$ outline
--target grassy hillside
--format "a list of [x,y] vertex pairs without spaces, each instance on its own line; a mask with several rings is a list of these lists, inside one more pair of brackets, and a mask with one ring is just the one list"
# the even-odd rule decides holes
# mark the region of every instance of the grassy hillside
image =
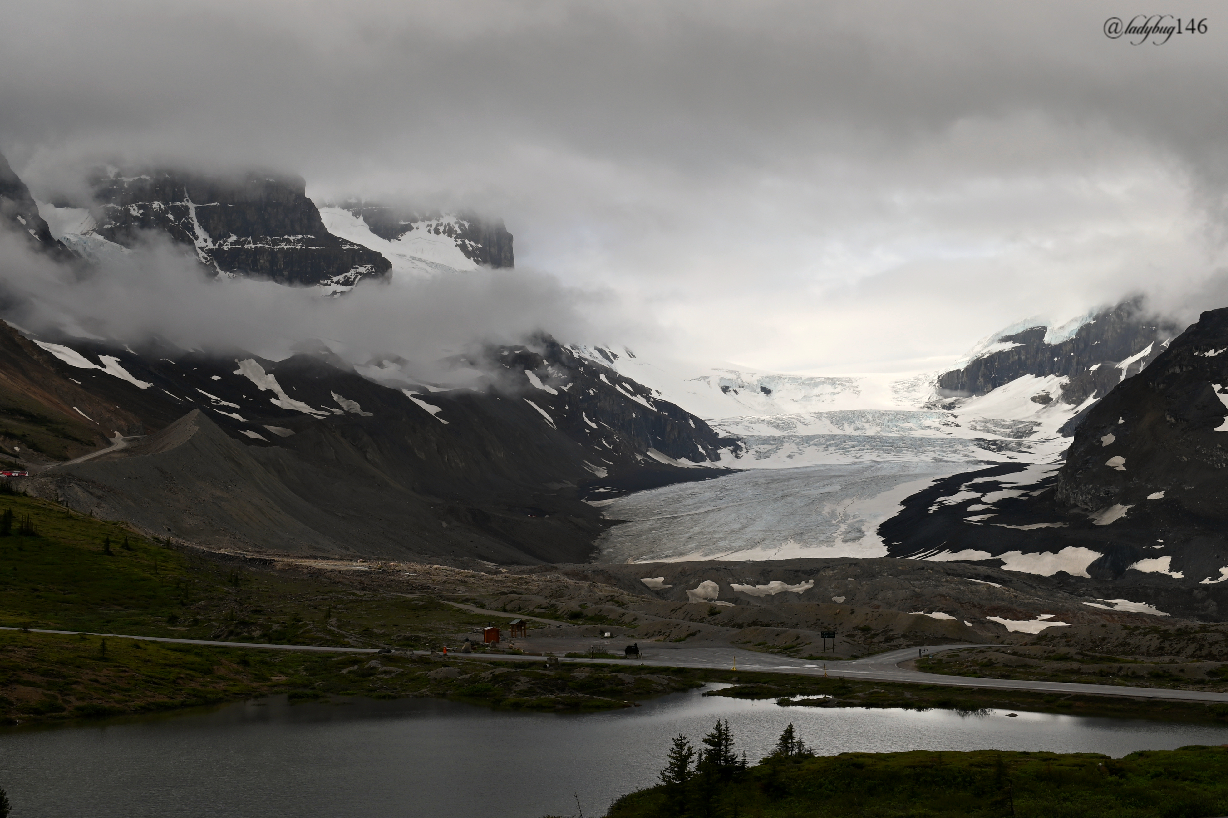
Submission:
[[997,818],[1004,816],[1047,818],[1190,818],[1228,814],[1228,748],[1190,747],[1170,752],[1139,752],[1117,760],[1102,755],[1007,752],[917,752],[886,754],[851,753],[822,758],[766,760],[746,771],[734,773],[731,781],[707,781],[702,773],[682,785],[660,786],[626,796],[612,807],[606,818],[647,818],[651,816],[760,816],[764,818],[876,816],[896,818]]
[[[0,515],[12,511],[12,532],[0,538],[0,626],[287,644],[400,648],[437,648],[448,636],[489,622],[487,616],[464,612],[433,597],[351,588],[331,580],[190,554],[137,535],[118,525],[83,517],[46,501],[0,493]],[[627,668],[618,673],[576,666],[495,668],[483,663],[424,657],[320,654],[151,643],[111,637],[61,635],[0,630],[0,723],[135,713],[235,700],[257,695],[286,693],[297,699],[353,695],[381,697],[444,696],[509,708],[590,710],[625,706],[627,701],[699,685],[697,675]]]
[[501,667],[482,662],[424,656],[312,653],[152,643],[129,639],[0,631],[0,724],[141,713],[231,701],[268,694],[288,694],[293,701],[356,695],[376,698],[444,697],[510,709],[551,710],[598,710],[624,707],[629,700],[687,689],[700,683],[696,674],[647,668],[608,669],[569,665],[551,670],[541,665]]
[[[459,611],[432,598],[351,589],[329,581],[188,553],[138,536],[117,524],[87,518],[48,502],[22,496],[0,495],[0,514],[11,509],[15,522],[12,536],[0,536],[0,625],[158,636],[323,645],[430,647],[443,634],[487,623],[483,617]],[[17,534],[20,521],[28,519],[36,534],[32,536]]]

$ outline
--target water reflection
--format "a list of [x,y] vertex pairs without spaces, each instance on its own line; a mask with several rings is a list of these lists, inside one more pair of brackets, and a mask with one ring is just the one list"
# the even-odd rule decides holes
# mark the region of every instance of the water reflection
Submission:
[[591,715],[493,713],[485,709],[435,700],[291,705],[282,700],[235,705],[211,712],[51,730],[0,733],[0,783],[8,789],[16,818],[95,816],[102,818],[232,816],[271,818],[389,818],[395,816],[540,818],[545,813],[575,814],[577,793],[586,815],[599,815],[617,795],[654,783],[671,737],[681,732],[698,739],[718,717],[730,720],[739,748],[753,760],[767,753],[786,724],[793,721],[805,742],[823,754],[857,751],[1005,749],[1098,752],[1118,756],[1137,750],[1228,743],[1228,728],[1023,713],[1008,719],[1004,710],[963,717],[951,712],[788,707],[688,693],[663,698],[634,709]]

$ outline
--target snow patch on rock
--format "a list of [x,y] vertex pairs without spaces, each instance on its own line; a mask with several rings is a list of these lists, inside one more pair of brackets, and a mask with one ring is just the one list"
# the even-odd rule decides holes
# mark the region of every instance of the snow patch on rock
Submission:
[[347,412],[367,417],[373,416],[372,413],[363,411],[359,403],[355,401],[349,400],[341,396],[335,392],[330,393],[335,402]]
[[316,409],[303,402],[289,397],[277,381],[274,375],[265,372],[262,366],[252,358],[237,362],[239,368],[233,373],[247,378],[262,391],[272,391],[276,397],[270,399],[271,403],[283,409],[300,412],[317,418],[325,416],[329,413]]
[[1137,602],[1124,599],[1115,599],[1111,600],[1103,599],[1096,602],[1084,602],[1083,604],[1091,607],[1124,612],[1140,613],[1157,616],[1168,616],[1170,615],[1147,603]]
[[1145,573],[1154,573],[1166,575],[1175,579],[1180,579],[1184,578],[1183,572],[1171,571],[1171,556],[1163,556],[1154,558],[1140,560],[1128,566],[1127,570],[1133,569]]
[[100,359],[104,365],[103,370],[104,372],[134,385],[143,390],[152,386],[152,383],[142,381],[136,378],[125,370],[116,357],[107,355],[101,355]]
[[1050,627],[1064,627],[1070,624],[1053,620],[1054,614],[1044,614],[1039,616],[1034,620],[1011,620],[999,617],[987,617],[987,621],[993,621],[1003,625],[1009,631],[1036,634]]
[[776,580],[764,585],[744,585],[731,583],[730,587],[735,591],[758,597],[773,596],[781,592],[802,593],[814,586],[814,580],[809,580],[793,585],[788,585],[782,581]]
[[526,398],[523,400],[540,414],[552,428],[557,428],[551,416],[544,410],[532,401]]
[[1092,515],[1091,519],[1094,525],[1108,525],[1125,516],[1129,509],[1133,507],[1132,505],[1116,504],[1100,511]]
[[709,580],[704,580],[694,589],[686,591],[689,602],[700,602],[717,600],[719,596],[719,586],[716,582]]
[[1215,579],[1209,577],[1201,581],[1200,584],[1217,584],[1223,582],[1228,581],[1228,567],[1224,567],[1220,569],[1220,576]]
[[67,365],[82,369],[101,369],[101,367],[93,363],[76,351],[66,346],[34,340],[34,343]]
[[428,403],[418,398],[416,393],[406,389],[402,389],[401,392],[415,404],[429,413],[442,424],[447,425],[449,422],[441,417],[442,408],[438,406]]

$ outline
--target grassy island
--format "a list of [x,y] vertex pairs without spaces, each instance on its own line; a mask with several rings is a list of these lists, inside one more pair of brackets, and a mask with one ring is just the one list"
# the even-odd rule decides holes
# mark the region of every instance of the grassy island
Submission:
[[683,773],[677,741],[661,785],[625,796],[613,805],[606,818],[682,818],[686,816],[755,816],[759,818],[845,818],[850,815],[871,818],[1002,818],[1193,818],[1228,814],[1228,749],[1221,747],[1188,747],[1173,751],[1134,753],[1118,760],[1104,755],[983,751],[965,752],[847,753],[832,757],[814,757],[804,749],[774,753],[755,766],[743,768],[736,762],[722,767],[706,760],[711,748],[697,751],[698,762]]

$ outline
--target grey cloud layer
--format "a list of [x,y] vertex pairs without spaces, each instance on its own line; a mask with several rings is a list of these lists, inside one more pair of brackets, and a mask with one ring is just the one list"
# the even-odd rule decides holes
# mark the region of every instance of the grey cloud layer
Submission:
[[160,159],[206,166],[261,165],[301,172],[320,199],[345,194],[454,198],[503,216],[517,235],[517,257],[571,281],[607,284],[636,312],[655,317],[678,343],[703,354],[786,368],[941,358],[1024,313],[1071,314],[1139,289],[1183,310],[1223,265],[1218,232],[1228,175],[1222,81],[1228,61],[1228,19],[1207,3],[1180,9],[1209,19],[1212,31],[1155,47],[1105,39],[1100,26],[1120,5],[1089,3],[465,3],[213,3],[193,7],[134,2],[118,5],[49,2],[9,8],[0,31],[0,146],[42,194],[72,189],[75,171],[99,158]]
[[[317,288],[294,288],[248,279],[208,279],[201,265],[158,235],[121,258],[110,258],[90,267],[68,268],[31,252],[21,236],[0,229],[0,302],[8,319],[31,331],[110,339],[135,345],[157,337],[188,349],[243,350],[278,360],[321,341],[354,365],[385,359],[406,361],[404,374],[436,382],[453,382],[463,375],[445,360],[458,355],[481,355],[480,344],[524,343],[545,328],[566,337],[578,335],[587,323],[581,313],[609,314],[603,293],[561,286],[555,278],[525,270],[482,271],[392,284],[362,284],[342,298],[330,298]],[[616,334],[642,332],[634,325],[606,324],[603,331]]]

